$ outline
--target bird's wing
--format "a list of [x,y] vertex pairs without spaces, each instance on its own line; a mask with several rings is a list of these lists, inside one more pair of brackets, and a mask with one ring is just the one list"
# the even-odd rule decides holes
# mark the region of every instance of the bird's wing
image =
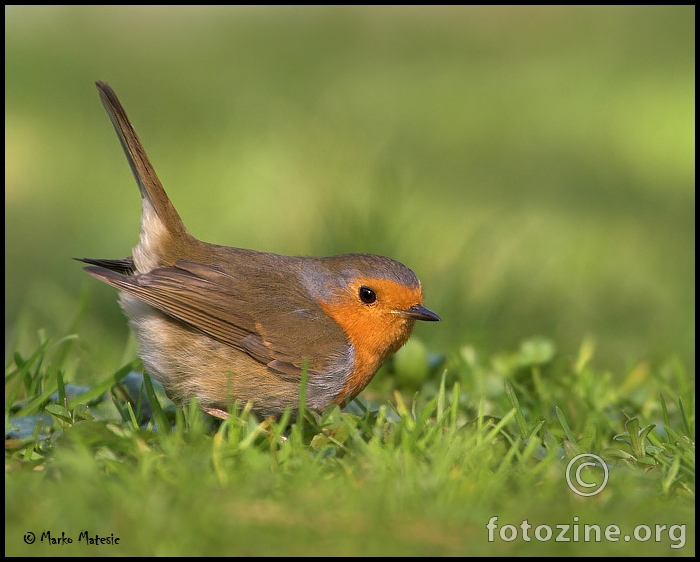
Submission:
[[113,261],[120,267],[110,267],[113,263],[90,260],[99,264],[84,269],[93,276],[141,300],[172,317],[195,328],[220,341],[244,352],[270,368],[281,378],[298,380],[305,364],[310,374],[322,373],[329,368],[329,360],[337,362],[347,355],[348,341],[343,331],[320,307],[295,279],[285,279],[278,274],[242,275],[229,274],[217,266],[184,261],[178,261],[174,266],[155,269],[147,273],[124,274],[124,260]]

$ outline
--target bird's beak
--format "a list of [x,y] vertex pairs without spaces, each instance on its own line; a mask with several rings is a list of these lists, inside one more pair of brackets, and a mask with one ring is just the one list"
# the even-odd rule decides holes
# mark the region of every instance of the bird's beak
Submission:
[[426,308],[421,305],[414,305],[409,308],[401,311],[400,310],[400,314],[405,317],[417,320],[430,321],[441,321],[440,317],[435,313]]

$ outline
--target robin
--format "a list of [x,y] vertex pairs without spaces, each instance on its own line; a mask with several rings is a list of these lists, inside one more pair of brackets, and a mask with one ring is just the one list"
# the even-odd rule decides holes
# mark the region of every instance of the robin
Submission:
[[416,320],[439,321],[439,316],[423,306],[421,284],[412,270],[390,258],[366,254],[348,254],[329,257],[294,257],[217,245],[199,241],[188,232],[162,186],[120,102],[111,87],[98,80],[97,87],[141,192],[142,210],[140,238],[130,257],[118,260],[84,259],[87,273],[119,289],[121,305],[136,336],[140,355],[148,372],[158,380],[174,403],[182,404],[195,396],[205,412],[225,420],[228,406],[235,401],[252,402],[254,412],[263,417],[280,415],[286,408],[297,411],[303,370],[307,372],[306,407],[318,411],[331,404],[343,405],[361,393],[385,360],[407,341]]

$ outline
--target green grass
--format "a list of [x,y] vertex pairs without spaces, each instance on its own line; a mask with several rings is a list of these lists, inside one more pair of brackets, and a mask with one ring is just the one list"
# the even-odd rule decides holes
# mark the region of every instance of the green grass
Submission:
[[[123,378],[138,364],[133,362],[95,386],[71,397],[60,360],[75,338],[54,343],[44,342],[31,357],[15,356],[6,373],[6,425],[28,416],[45,415],[34,431],[6,441],[6,554],[247,555],[549,555],[694,555],[695,407],[694,383],[676,358],[661,365],[637,364],[617,383],[614,374],[596,369],[593,342],[584,341],[577,357],[562,358],[550,340],[524,341],[519,350],[486,357],[468,346],[452,357],[437,358],[409,348],[384,368],[363,398],[342,411],[333,406],[320,415],[308,412],[292,427],[285,420],[255,420],[244,405],[219,426],[192,404],[184,410],[163,406],[147,377],[141,392],[128,391]],[[580,453],[594,453],[605,459],[610,478],[600,495],[581,498],[567,487],[566,463]],[[584,525],[619,526],[619,542],[583,540]],[[568,542],[536,540],[535,529],[542,525],[569,526]],[[520,530],[524,520],[530,523],[529,540],[502,541],[500,528],[514,524]],[[119,537],[119,544],[90,546],[79,540],[81,534]],[[624,542],[642,524],[652,529],[651,540]],[[598,467],[582,472],[585,481],[601,484],[602,470]],[[50,544],[45,533],[73,538],[73,544]],[[486,524],[494,517],[497,526],[491,542]],[[415,370],[428,372],[425,380],[416,380]],[[36,538],[34,545],[23,542],[30,531]],[[665,526],[655,541],[656,525]],[[391,400],[375,399],[390,392]]]

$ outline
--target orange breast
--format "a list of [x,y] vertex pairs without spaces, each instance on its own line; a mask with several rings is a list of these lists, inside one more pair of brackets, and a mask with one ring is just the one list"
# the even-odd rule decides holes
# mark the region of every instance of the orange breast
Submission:
[[389,280],[369,280],[358,279],[357,286],[367,284],[377,289],[377,294],[390,295],[390,306],[382,302],[375,307],[365,305],[355,298],[319,303],[326,313],[341,326],[353,347],[355,361],[353,370],[349,374],[341,391],[332,403],[340,405],[356,396],[365,388],[384,361],[400,347],[409,336],[415,322],[391,311],[408,307],[416,302],[416,290],[404,286]]

